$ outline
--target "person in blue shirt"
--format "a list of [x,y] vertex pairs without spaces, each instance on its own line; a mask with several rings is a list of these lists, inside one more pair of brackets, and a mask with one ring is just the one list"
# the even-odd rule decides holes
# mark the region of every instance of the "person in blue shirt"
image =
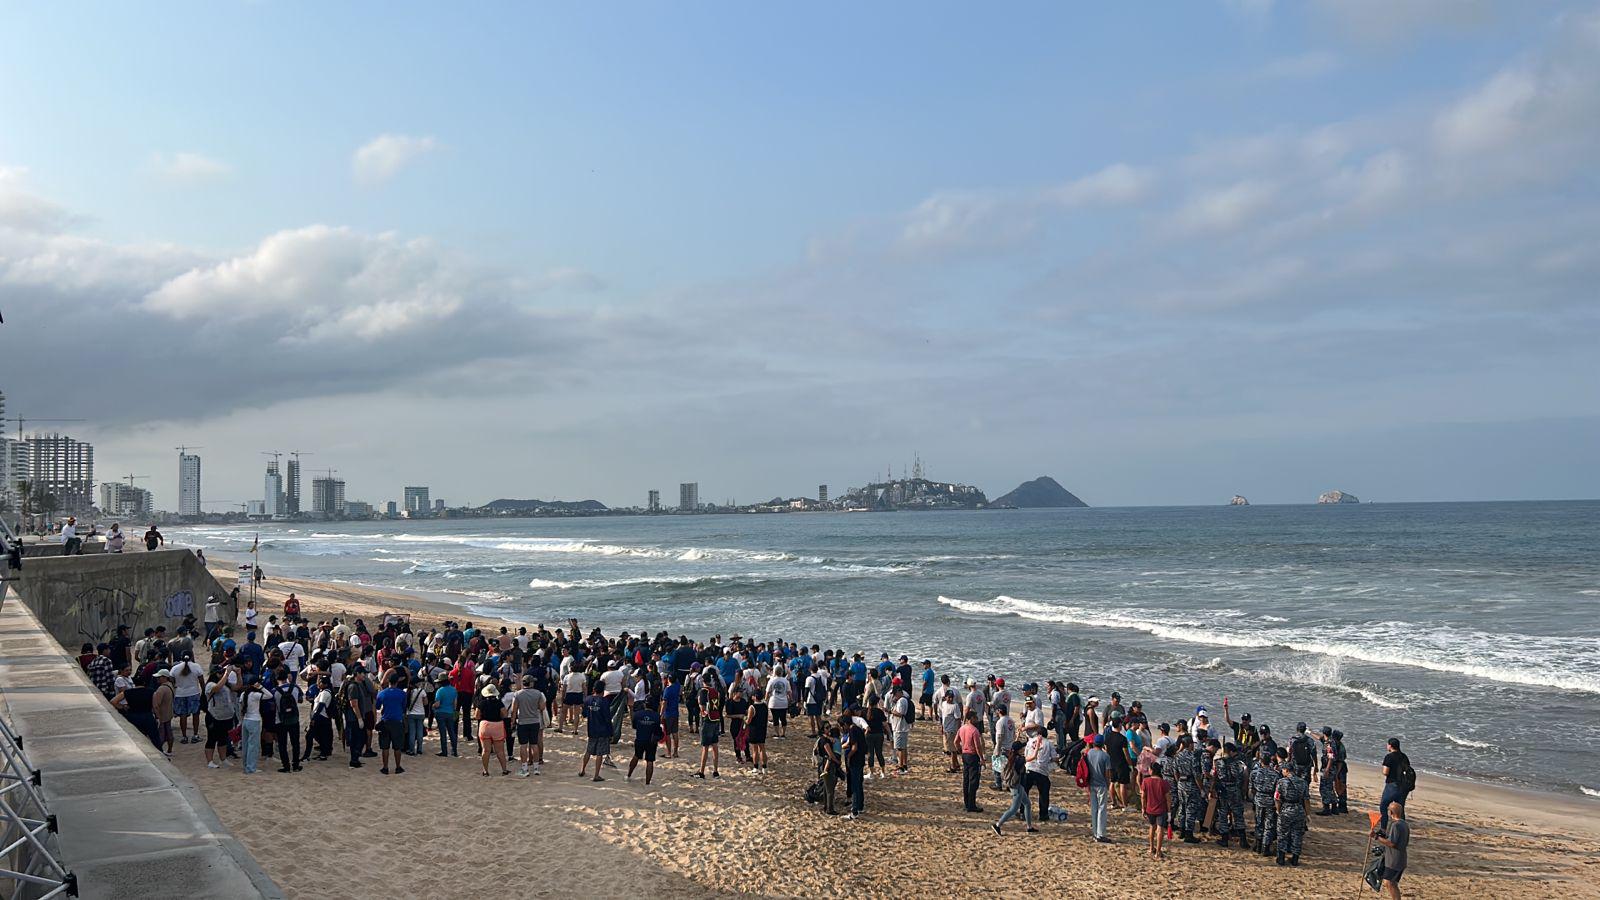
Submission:
[[740,667],[738,660],[734,659],[731,649],[724,649],[722,658],[718,660],[716,666],[723,683],[724,688],[730,687],[738,677]]
[[379,718],[378,736],[381,754],[381,774],[390,775],[389,762],[391,751],[393,752],[395,774],[403,773],[401,754],[405,746],[404,721],[407,693],[400,685],[403,676],[398,672],[392,672],[386,687],[378,693],[376,700]]
[[678,755],[679,707],[681,699],[681,688],[673,674],[669,674],[663,677],[664,688],[661,699],[661,721],[666,747],[665,758],[674,758]]
[[850,679],[850,694],[846,699],[846,706],[858,705],[864,693],[868,670],[861,654],[857,653],[848,667]]
[[440,750],[438,756],[458,756],[458,736],[456,727],[456,712],[458,700],[458,691],[450,683],[447,675],[441,674],[436,678],[437,686],[433,699],[433,711],[439,730]]
[[922,719],[929,720],[935,718],[934,700],[936,676],[931,660],[924,659],[923,664],[923,670],[920,677],[922,687],[919,704],[921,708]]
[[591,694],[583,701],[582,708],[583,715],[587,721],[587,743],[580,770],[580,777],[585,774],[591,757],[596,762],[592,781],[604,781],[600,773],[601,764],[609,755],[612,731],[611,724],[611,702],[604,694],[604,681],[596,680],[591,689]]
[[237,649],[237,655],[243,659],[249,660],[251,664],[250,670],[258,675],[261,673],[265,657],[264,649],[256,642],[256,632],[252,630],[247,633],[247,641]]

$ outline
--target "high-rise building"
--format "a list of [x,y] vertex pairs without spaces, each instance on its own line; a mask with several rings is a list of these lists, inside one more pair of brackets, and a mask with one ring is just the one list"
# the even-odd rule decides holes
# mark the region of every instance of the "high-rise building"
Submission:
[[653,489],[648,491],[647,500],[647,510],[652,513],[660,511],[660,491]]
[[264,478],[263,497],[263,515],[270,516],[276,516],[286,514],[287,510],[287,500],[284,489],[283,480],[278,460],[268,461]]
[[819,503],[827,503],[829,494],[828,488],[828,484],[821,484],[818,488],[818,499]]
[[99,487],[99,508],[106,515],[128,518],[144,518],[150,516],[153,511],[152,495],[150,491],[120,482],[102,483]]
[[404,509],[408,515],[415,516],[427,515],[430,511],[429,490],[428,486],[408,486],[404,488],[403,499]]
[[300,463],[297,456],[291,456],[287,463],[287,477],[282,489],[284,494],[283,512],[287,515],[293,516],[300,512],[301,489],[300,470]]
[[180,452],[179,465],[179,495],[178,512],[180,516],[197,517],[201,515],[201,459],[198,455]]
[[313,512],[326,517],[331,517],[344,514],[345,509],[345,499],[344,494],[345,484],[344,480],[330,477],[312,479],[312,492]]
[[370,504],[362,501],[349,500],[345,502],[344,514],[349,518],[360,519],[371,519],[374,510]]
[[434,502],[433,510],[436,514],[445,512],[446,507],[445,500],[436,498]]
[[386,502],[386,517],[391,518],[396,518],[398,515],[398,505],[396,501],[391,500]]
[[699,509],[698,490],[698,483],[680,483],[680,490],[679,511],[693,511]]
[[94,451],[92,445],[55,433],[47,435],[40,433],[26,438],[27,473],[35,498],[48,494],[54,496],[59,512],[89,511],[94,505]]

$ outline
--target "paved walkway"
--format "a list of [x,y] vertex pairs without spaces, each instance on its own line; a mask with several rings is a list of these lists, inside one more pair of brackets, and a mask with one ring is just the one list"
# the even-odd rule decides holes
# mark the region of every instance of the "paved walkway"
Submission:
[[0,711],[22,737],[31,763],[42,772],[42,789],[51,811],[58,817],[62,863],[77,875],[82,898],[168,898],[179,896],[243,898],[284,896],[237,840],[225,830],[197,788],[116,713],[75,663],[12,592],[0,591]]

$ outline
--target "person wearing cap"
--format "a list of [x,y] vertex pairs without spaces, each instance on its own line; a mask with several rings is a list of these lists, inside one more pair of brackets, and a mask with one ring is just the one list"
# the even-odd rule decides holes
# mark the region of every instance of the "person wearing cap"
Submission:
[[987,720],[989,705],[987,697],[983,690],[979,687],[974,679],[968,677],[966,681],[967,692],[964,702],[964,713],[975,714],[977,724],[980,734],[985,733],[984,724]]
[[1013,699],[1011,692],[1007,689],[1005,679],[1001,677],[993,677],[987,721],[988,725],[987,733],[993,734],[995,722],[999,717],[1010,715],[1010,706]]
[[1318,772],[1318,791],[1321,808],[1315,815],[1322,816],[1329,816],[1337,813],[1338,796],[1336,788],[1336,770],[1335,748],[1332,741],[1333,729],[1325,724],[1316,736],[1316,741],[1320,744]]
[[1297,723],[1295,736],[1289,742],[1290,757],[1298,776],[1309,784],[1310,780],[1316,769],[1317,755],[1314,742],[1307,732],[1308,725],[1304,721]]
[[1278,850],[1276,860],[1278,865],[1291,865],[1298,866],[1302,847],[1303,837],[1307,827],[1307,816],[1310,796],[1307,784],[1292,761],[1287,761],[1279,769],[1281,776],[1274,792],[1278,832]]
[[1088,783],[1087,787],[1091,830],[1094,840],[1101,843],[1111,843],[1107,833],[1107,821],[1109,813],[1112,759],[1105,749],[1105,734],[1094,734],[1091,739],[1091,747],[1084,757],[1085,764],[1088,771]]
[[1223,704],[1224,719],[1231,731],[1241,754],[1247,759],[1253,759],[1257,754],[1260,741],[1259,731],[1252,723],[1252,716],[1248,713],[1243,714],[1237,722],[1231,717],[1228,697],[1223,697]]
[[891,695],[889,711],[891,723],[891,732],[897,764],[894,775],[901,776],[909,774],[909,740],[916,714],[903,679],[895,677]]
[[364,669],[358,662],[349,668],[337,695],[337,705],[342,715],[345,742],[350,754],[349,768],[362,768],[361,759],[369,752],[362,706],[367,690]]
[[155,686],[152,692],[151,709],[156,725],[158,740],[157,746],[170,758],[173,750],[173,732],[172,723],[175,705],[172,674],[169,669],[161,668],[154,673]]
[[1252,848],[1261,855],[1271,855],[1275,849],[1276,839],[1276,814],[1274,794],[1280,775],[1276,769],[1274,756],[1263,746],[1259,751],[1257,764],[1251,771],[1248,778],[1255,824]]
[[1047,720],[1044,711],[1040,708],[1039,699],[1036,692],[1025,694],[1024,699],[1023,728],[1026,729],[1030,725],[1037,726],[1040,732],[1047,732]]
[[1243,804],[1247,775],[1246,768],[1235,743],[1230,741],[1223,745],[1213,762],[1212,778],[1217,800],[1217,811],[1212,830],[1219,835],[1218,845],[1228,847],[1232,839],[1237,838],[1241,849],[1245,847],[1244,835],[1245,831]]
[[1086,738],[1100,732],[1099,704],[1101,700],[1096,696],[1090,696],[1085,702],[1083,716],[1083,733]]
[[1110,755],[1111,795],[1114,809],[1121,809],[1128,806],[1133,767],[1136,761],[1130,749],[1130,744],[1123,730],[1124,710],[1112,706],[1107,713],[1108,722],[1103,732],[1105,751]]
[[510,718],[515,725],[517,741],[520,745],[520,777],[540,774],[540,764],[542,760],[542,726],[545,720],[547,697],[536,687],[534,675],[528,674],[521,677],[522,688],[510,696]]

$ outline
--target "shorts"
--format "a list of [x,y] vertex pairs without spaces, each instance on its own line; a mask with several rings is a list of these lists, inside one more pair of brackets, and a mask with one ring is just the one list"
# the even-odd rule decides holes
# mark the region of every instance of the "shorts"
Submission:
[[180,717],[195,715],[200,711],[200,695],[196,694],[188,697],[173,697],[173,711],[175,716]]
[[610,740],[608,736],[601,736],[597,737],[588,737],[585,752],[585,756],[601,757],[609,756],[610,746]]
[[924,706],[933,706],[934,694],[931,690],[925,690],[921,695],[920,700],[920,704]]
[[657,754],[658,742],[636,742],[634,747],[633,760],[643,759],[647,762],[654,762]]
[[702,747],[718,745],[721,731],[720,726],[720,721],[707,719],[703,722],[701,728],[701,738],[700,743]]
[[478,738],[481,743],[503,743],[506,738],[506,733],[504,723],[499,721],[479,721]]
[[565,706],[574,707],[581,706],[582,700],[582,694],[578,692],[568,692],[563,695],[562,704]]
[[383,750],[396,749],[394,750],[404,749],[406,745],[404,734],[404,722],[400,720],[385,720],[380,723],[378,730],[379,748]]
[[893,738],[893,749],[899,751],[908,750],[909,744],[909,731],[895,731],[892,736]]
[[777,724],[782,725],[787,723],[789,709],[786,706],[779,708],[774,708],[770,709],[773,722]]
[[1125,767],[1114,767],[1109,775],[1109,779],[1112,783],[1117,784],[1126,785],[1130,783],[1131,775],[1129,768]]
[[1393,869],[1386,867],[1381,870],[1380,880],[1391,882],[1397,885],[1400,881],[1404,871],[1404,867],[1397,869]]
[[953,753],[957,752],[956,740],[956,736],[954,732],[945,732],[942,734],[943,742],[943,750],[948,753]]
[[665,717],[662,720],[662,726],[665,734],[672,735],[676,735],[679,731],[679,720],[677,716]]
[[1168,813],[1152,814],[1147,813],[1145,817],[1148,823],[1158,829],[1162,829],[1168,826]]
[[540,724],[534,723],[525,724],[519,722],[516,726],[516,739],[520,742],[526,745],[531,745],[538,744],[540,740],[540,734],[541,728]]
[[812,717],[819,717],[822,713],[822,708],[820,703],[807,703],[805,707],[807,716]]

